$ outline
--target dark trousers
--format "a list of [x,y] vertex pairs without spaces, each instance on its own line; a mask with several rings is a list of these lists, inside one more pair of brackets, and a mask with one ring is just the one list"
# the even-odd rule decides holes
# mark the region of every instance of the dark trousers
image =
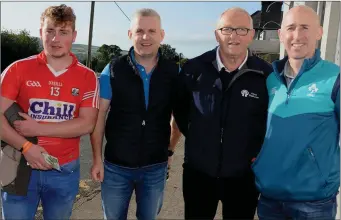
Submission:
[[255,186],[255,180],[251,168],[249,174],[241,177],[221,178],[216,178],[210,177],[200,172],[193,170],[185,165],[183,175],[183,194],[185,206],[185,219],[214,219],[219,201],[222,201],[223,211],[222,209],[223,219],[253,219],[255,214],[259,194]]

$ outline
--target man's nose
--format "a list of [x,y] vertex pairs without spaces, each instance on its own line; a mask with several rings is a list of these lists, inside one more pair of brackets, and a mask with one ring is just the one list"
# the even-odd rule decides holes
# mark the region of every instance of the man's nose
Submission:
[[143,34],[142,38],[145,40],[149,38],[149,36],[146,32],[145,34]]
[[233,30],[231,34],[228,36],[232,39],[234,39],[238,37],[237,32],[236,34],[236,30]]
[[52,39],[52,41],[59,41],[60,39],[60,35],[57,33],[55,33]]
[[293,33],[293,38],[296,40],[300,40],[303,36],[303,31],[297,28]]

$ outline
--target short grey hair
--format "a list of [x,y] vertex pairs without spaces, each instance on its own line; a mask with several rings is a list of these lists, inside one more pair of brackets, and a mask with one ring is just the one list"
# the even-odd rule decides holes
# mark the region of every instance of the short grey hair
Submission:
[[244,9],[239,7],[233,7],[231,8],[230,8],[224,11],[219,18],[217,23],[217,27],[219,26],[221,19],[225,14],[226,13],[229,11],[234,10],[232,11],[237,11],[243,13],[249,17],[250,23],[250,29],[253,29],[253,20],[249,13]]
[[160,27],[161,25],[161,18],[158,12],[157,12],[153,9],[147,8],[143,8],[138,10],[133,14],[131,21],[131,23],[130,27],[132,27],[133,23],[134,23],[136,18],[141,17],[156,17],[158,18],[160,22]]

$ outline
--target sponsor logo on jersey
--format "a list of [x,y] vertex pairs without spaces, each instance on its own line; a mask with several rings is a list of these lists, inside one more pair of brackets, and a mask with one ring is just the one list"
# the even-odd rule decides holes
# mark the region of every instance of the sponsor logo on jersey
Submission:
[[62,87],[64,85],[60,82],[54,81],[49,81],[49,85],[52,86]]
[[74,118],[75,108],[76,110],[76,104],[72,103],[52,100],[46,99],[34,99],[34,98],[29,100],[30,105],[28,113],[32,118],[38,121],[51,122],[60,122],[70,120]]

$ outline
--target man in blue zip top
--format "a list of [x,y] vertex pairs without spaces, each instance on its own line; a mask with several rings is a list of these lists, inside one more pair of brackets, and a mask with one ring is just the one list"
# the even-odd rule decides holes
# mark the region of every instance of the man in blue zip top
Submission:
[[279,34],[280,40],[284,45],[288,56],[283,59],[273,63],[274,72],[267,78],[267,87],[269,95],[269,104],[266,136],[261,151],[253,164],[253,168],[256,178],[256,185],[261,194],[257,209],[259,219],[335,219],[336,213],[336,198],[340,182],[340,156],[339,139],[340,107],[340,68],[333,63],[321,59],[320,52],[316,47],[316,42],[321,39],[323,31],[317,15],[314,10],[306,6],[298,6],[289,10],[283,19]]

